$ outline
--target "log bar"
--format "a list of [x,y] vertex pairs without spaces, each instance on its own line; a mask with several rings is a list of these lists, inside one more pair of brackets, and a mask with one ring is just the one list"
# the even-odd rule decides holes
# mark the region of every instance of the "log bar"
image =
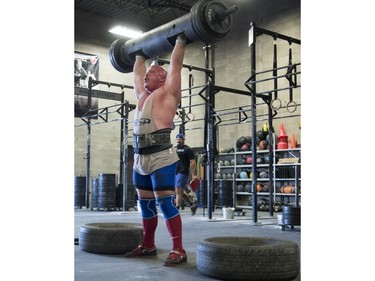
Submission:
[[109,52],[110,61],[115,69],[123,73],[128,73],[133,71],[133,67],[136,54],[143,55],[146,59],[159,56],[172,51],[178,34],[184,33],[187,38],[187,45],[193,42],[200,41],[209,44],[220,41],[226,37],[230,31],[233,23],[232,14],[239,10],[237,5],[228,8],[225,4],[220,1],[202,0],[194,4],[189,13],[170,22],[160,26],[147,32],[142,36],[137,38],[129,39],[124,38],[118,39],[112,43]]

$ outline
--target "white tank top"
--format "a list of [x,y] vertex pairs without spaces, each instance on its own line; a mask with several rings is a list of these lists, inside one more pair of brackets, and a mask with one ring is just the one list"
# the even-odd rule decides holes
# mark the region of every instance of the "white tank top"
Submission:
[[[133,169],[137,172],[143,175],[149,174],[156,170],[171,165],[179,160],[175,147],[171,147],[171,148],[161,151],[149,154],[134,154],[134,162]],[[158,130],[153,120],[152,115],[153,96],[152,94],[144,104],[142,110],[139,110],[138,105],[136,106],[134,119],[133,124],[133,133],[138,135],[145,134],[149,134],[154,132]]]

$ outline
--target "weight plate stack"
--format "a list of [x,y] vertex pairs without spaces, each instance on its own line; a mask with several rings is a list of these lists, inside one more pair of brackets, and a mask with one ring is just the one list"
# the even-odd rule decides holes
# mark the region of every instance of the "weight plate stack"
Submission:
[[74,179],[74,206],[77,207],[82,208],[80,207],[85,206],[86,182],[86,177],[84,176],[75,176]]
[[116,206],[116,194],[115,190],[116,186],[115,179],[116,181],[116,175],[114,174],[99,174],[98,179],[98,208],[101,209],[114,209]]
[[299,226],[301,225],[301,208],[299,207],[297,207],[285,205],[283,208],[282,212],[283,216],[283,223],[284,225]]
[[98,178],[93,178],[92,181],[92,191],[91,204],[91,208],[98,208]]

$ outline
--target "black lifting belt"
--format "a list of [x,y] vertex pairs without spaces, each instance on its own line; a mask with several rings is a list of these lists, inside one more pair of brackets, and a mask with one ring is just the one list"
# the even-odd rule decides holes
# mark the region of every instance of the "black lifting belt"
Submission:
[[172,144],[170,138],[170,132],[165,133],[164,131],[163,133],[159,133],[143,134],[139,135],[133,134],[132,140],[132,144],[134,149],[134,152],[138,154],[149,154],[167,149],[171,148]]

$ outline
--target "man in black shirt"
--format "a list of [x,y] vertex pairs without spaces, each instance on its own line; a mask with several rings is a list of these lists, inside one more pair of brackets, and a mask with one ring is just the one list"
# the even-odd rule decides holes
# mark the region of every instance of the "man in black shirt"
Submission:
[[176,135],[177,146],[176,150],[180,160],[178,163],[177,168],[175,180],[176,198],[176,207],[180,209],[183,199],[190,207],[192,215],[196,214],[197,207],[196,203],[191,202],[190,197],[183,191],[187,186],[188,182],[194,179],[198,179],[196,172],[196,165],[194,153],[191,148],[187,145],[185,145],[185,139],[184,134],[180,133]]

